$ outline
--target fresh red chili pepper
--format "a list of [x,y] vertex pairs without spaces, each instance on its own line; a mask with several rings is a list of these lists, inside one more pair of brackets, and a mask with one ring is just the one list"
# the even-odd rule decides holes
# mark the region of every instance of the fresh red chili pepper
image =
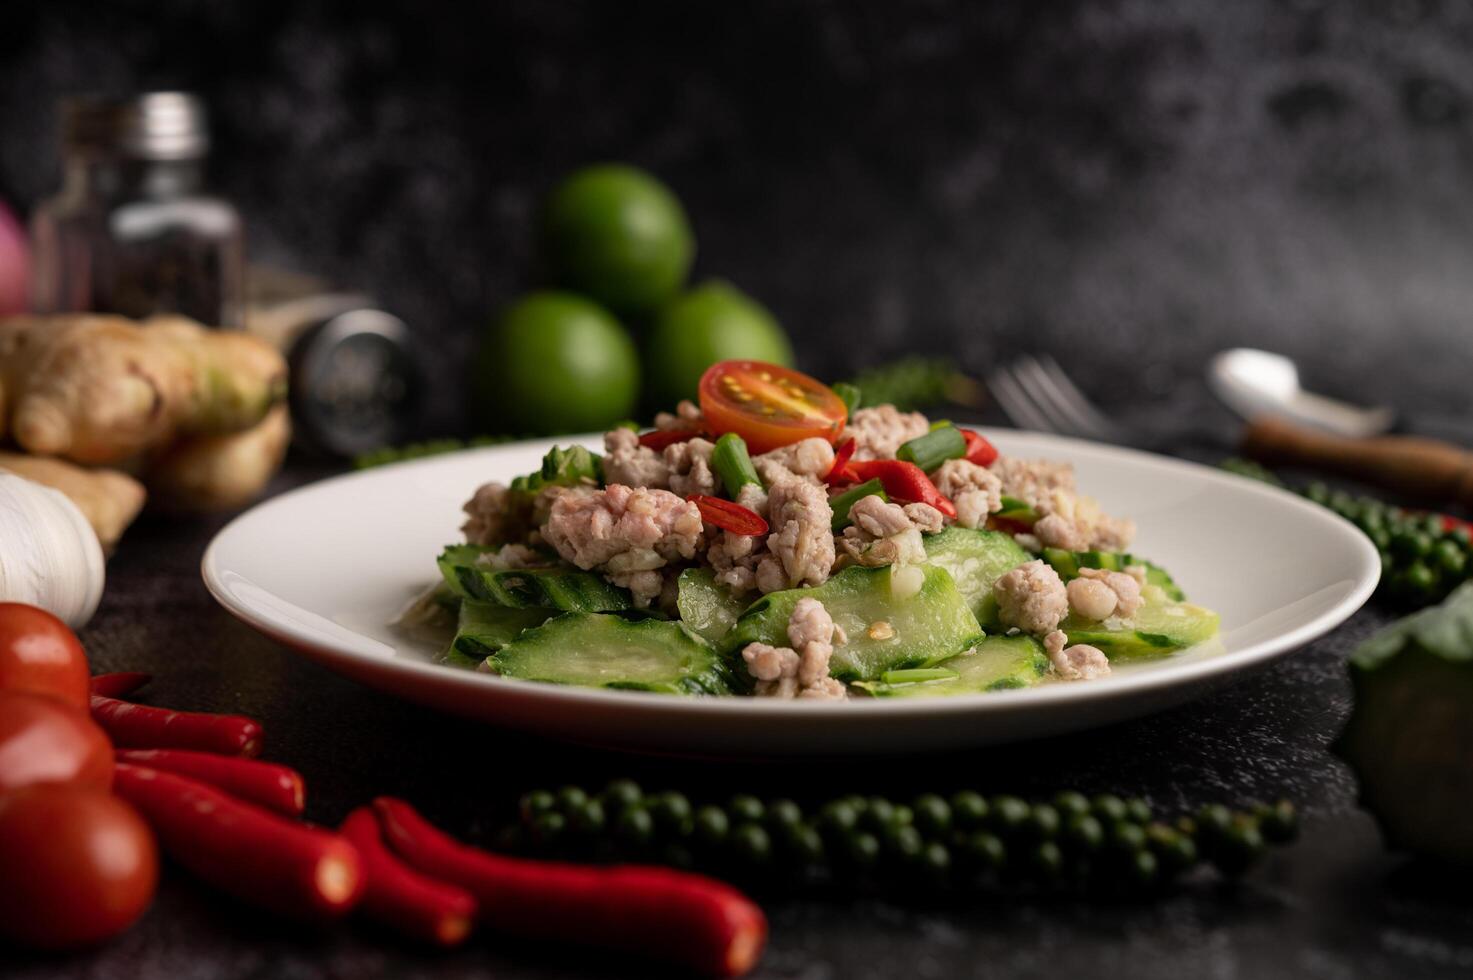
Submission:
[[955,518],[957,514],[954,504],[938,490],[920,467],[910,462],[898,460],[868,460],[851,462],[847,468],[860,482],[879,478],[889,498],[896,501],[925,503],[934,507],[947,517]]
[[340,917],[351,909],[363,891],[363,864],[355,847],[337,833],[287,818],[182,775],[119,762],[113,790],[140,810],[158,836],[162,848],[176,861],[205,882],[244,901],[295,919],[318,921]]
[[241,716],[176,711],[133,703],[93,694],[91,698],[91,714],[116,746],[126,748],[179,748],[250,757],[259,755],[263,733],[261,725],[253,719]]
[[853,482],[846,479],[848,465],[857,448],[857,441],[853,438],[849,438],[837,445],[833,464],[824,478],[825,483],[831,485],[847,482]]
[[998,458],[998,450],[984,437],[974,431],[967,429],[960,429],[966,444],[965,458],[979,466],[988,467]]
[[691,440],[702,434],[696,429],[676,429],[674,430],[651,430],[640,435],[638,440],[640,445],[658,452],[670,445]]
[[366,882],[359,908],[372,920],[414,939],[445,947],[458,945],[469,935],[476,911],[476,900],[466,889],[421,874],[389,851],[384,842],[378,820],[372,807],[366,806],[353,810],[340,827],[341,834],[356,847],[363,862]]
[[261,761],[197,751],[170,749],[118,749],[115,754],[118,761],[166,771],[189,777],[216,787],[236,797],[292,817],[301,816],[305,803],[305,784],[299,773],[289,767]]
[[465,887],[479,902],[479,917],[484,924],[520,936],[580,942],[657,958],[709,976],[738,976],[752,969],[760,956],[768,931],[762,910],[739,891],[717,880],[669,869],[633,865],[591,866],[526,860],[492,854],[462,844],[426,822],[407,802],[381,797],[374,804],[385,839],[397,854],[423,873]]
[[90,693],[111,698],[120,698],[129,695],[151,681],[153,675],[137,672],[116,672],[92,676],[90,680]]
[[745,536],[754,536],[768,533],[769,527],[768,522],[755,512],[736,503],[724,499],[706,495],[694,494],[687,497],[687,501],[694,503],[700,511],[703,521],[734,534]]

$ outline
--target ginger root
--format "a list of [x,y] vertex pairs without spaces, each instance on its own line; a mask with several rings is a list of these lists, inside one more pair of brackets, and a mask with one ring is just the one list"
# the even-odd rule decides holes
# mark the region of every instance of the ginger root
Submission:
[[118,316],[86,315],[0,318],[0,438],[8,433],[22,449],[37,454],[62,456],[77,462],[98,465],[117,464],[186,436],[210,436],[252,429],[285,397],[287,368],[279,352],[261,340],[243,333],[209,330],[181,317],[161,317],[139,324]]
[[0,469],[60,491],[76,505],[96,533],[104,552],[110,554],[123,532],[137,516],[145,502],[146,491],[140,483],[122,472],[102,469],[90,470],[62,460],[0,451]]
[[287,405],[277,405],[257,425],[242,432],[219,435],[198,436],[180,441],[149,462],[145,475],[154,502],[167,509],[189,511],[232,509],[243,505],[255,497],[280,467],[290,440],[291,428]]

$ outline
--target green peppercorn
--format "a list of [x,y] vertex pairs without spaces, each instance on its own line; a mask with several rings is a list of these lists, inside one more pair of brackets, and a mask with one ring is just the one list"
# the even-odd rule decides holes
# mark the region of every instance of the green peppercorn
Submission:
[[1122,822],[1114,825],[1108,832],[1108,842],[1111,849],[1116,852],[1127,854],[1143,849],[1146,845],[1146,833],[1140,825],[1128,822]]
[[556,806],[556,799],[550,791],[544,790],[534,790],[522,795],[519,805],[519,812],[524,823],[531,825],[537,816],[550,811]]
[[802,809],[797,803],[789,799],[777,799],[769,802],[766,806],[766,825],[773,833],[780,833],[803,824],[804,816]]
[[914,817],[913,810],[908,805],[902,804],[896,804],[893,811],[892,820],[896,825],[911,825],[914,821]]
[[900,860],[908,862],[916,858],[924,848],[924,839],[916,828],[910,825],[892,825],[881,833],[882,842],[887,852]]
[[880,842],[874,834],[862,831],[858,831],[848,835],[843,841],[842,852],[846,863],[856,869],[865,869],[873,867],[878,861],[881,851]]
[[1031,809],[1025,801],[1015,796],[1003,795],[994,797],[989,801],[990,821],[993,829],[1004,836],[1017,833],[1030,818]]
[[765,817],[765,808],[761,800],[748,794],[739,794],[731,798],[727,805],[728,816],[733,824],[748,823],[760,823]]
[[824,842],[817,830],[805,824],[800,824],[788,829],[785,845],[789,853],[799,861],[811,867],[817,867],[823,864],[826,851]]
[[644,796],[639,785],[630,779],[616,779],[607,784],[599,795],[607,814],[614,816],[624,811],[641,805]]
[[730,829],[730,822],[725,811],[716,806],[706,805],[697,809],[693,816],[693,831],[696,839],[702,844],[708,846],[719,846],[725,842]]
[[1372,541],[1379,551],[1385,552],[1389,549],[1391,542],[1391,533],[1383,526],[1378,525],[1369,529],[1368,534]]
[[1473,545],[1473,535],[1468,528],[1461,526],[1457,526],[1447,533],[1449,537],[1456,541],[1461,546],[1466,549]]
[[1255,810],[1254,815],[1258,821],[1260,833],[1266,841],[1274,843],[1285,843],[1297,837],[1298,827],[1297,811],[1291,801],[1281,800],[1273,804],[1262,804]]
[[755,823],[744,823],[733,829],[728,839],[730,848],[738,862],[756,867],[766,866],[772,860],[772,845],[770,835],[763,827]]
[[1211,859],[1221,872],[1234,877],[1244,872],[1261,857],[1265,849],[1265,844],[1256,820],[1241,814],[1234,817],[1227,828],[1216,842],[1211,853]]
[[1138,797],[1134,797],[1125,801],[1126,805],[1127,819],[1142,824],[1149,823],[1153,818],[1152,810],[1148,802]]
[[614,834],[616,839],[627,848],[637,851],[647,847],[654,837],[654,820],[646,809],[639,808],[625,810],[616,817],[614,823]]
[[1232,826],[1233,814],[1227,807],[1220,804],[1208,804],[1199,809],[1195,817],[1199,837],[1204,840],[1217,840]]
[[1426,595],[1432,593],[1437,586],[1437,575],[1428,565],[1421,561],[1413,563],[1404,570],[1405,586],[1415,595]]
[[951,809],[943,798],[935,794],[923,794],[915,799],[912,804],[913,820],[916,827],[925,835],[932,837],[940,837],[949,831],[952,824]]
[[1074,816],[1088,814],[1090,810],[1090,803],[1088,798],[1083,794],[1076,791],[1066,791],[1056,794],[1053,800],[1053,805],[1062,817],[1067,819]]
[[858,813],[853,805],[845,799],[839,799],[826,804],[821,810],[819,816],[819,826],[824,834],[831,840],[852,832],[858,824]]
[[962,855],[970,867],[986,871],[998,871],[1006,865],[1007,857],[1006,846],[1000,838],[988,831],[976,831],[967,835],[962,842]]
[[1092,801],[1092,809],[1095,816],[1106,826],[1126,820],[1128,816],[1128,810],[1126,804],[1119,797],[1112,794],[1102,794],[1095,797]]
[[1443,533],[1443,519],[1441,515],[1434,513],[1428,513],[1421,516],[1418,520],[1418,525],[1423,533],[1430,537],[1435,539]]
[[538,843],[545,846],[550,846],[562,839],[567,830],[568,820],[560,811],[548,811],[538,815],[534,820],[532,827],[532,835]]
[[570,808],[565,811],[569,831],[576,836],[585,837],[592,837],[602,833],[606,825],[606,815],[602,805],[597,799],[588,799],[580,806]]
[[1145,829],[1150,848],[1164,869],[1173,873],[1183,871],[1195,864],[1198,857],[1196,845],[1190,836],[1162,823],[1153,823]]
[[1059,813],[1052,805],[1045,803],[1037,803],[1030,806],[1030,813],[1022,828],[1024,835],[1035,840],[1051,840],[1058,835],[1061,824]]
[[1060,877],[1064,868],[1064,854],[1056,843],[1050,840],[1043,840],[1030,849],[1028,855],[1028,870],[1039,879],[1046,882],[1054,882]]
[[1082,853],[1092,853],[1099,850],[1105,840],[1105,831],[1099,819],[1088,813],[1075,813],[1066,820],[1064,831],[1064,839],[1069,847]]
[[688,800],[682,793],[668,791],[650,797],[646,808],[653,819],[657,831],[682,837],[691,832],[692,809]]
[[588,801],[589,797],[586,791],[578,786],[569,785],[561,788],[556,792],[556,806],[565,812],[583,805]]
[[1323,506],[1328,504],[1331,492],[1329,488],[1326,484],[1320,482],[1316,482],[1309,485],[1306,489],[1304,493],[1307,498],[1312,501]]
[[1155,854],[1146,848],[1131,853],[1126,865],[1129,885],[1139,888],[1148,887],[1158,881],[1159,871],[1159,862]]
[[939,884],[945,880],[950,870],[952,861],[949,849],[940,842],[933,841],[923,846],[918,861],[919,869],[926,880],[933,884]]
[[982,795],[973,791],[960,791],[953,795],[950,802],[953,821],[959,830],[971,830],[981,828],[987,821],[989,814],[988,802]]
[[1462,576],[1466,565],[1466,552],[1464,548],[1452,540],[1439,541],[1434,550],[1433,560],[1442,571],[1453,576]]
[[892,825],[897,823],[895,813],[896,808],[893,803],[886,799],[877,796],[867,799],[864,811],[861,816],[861,824],[870,830],[879,832]]

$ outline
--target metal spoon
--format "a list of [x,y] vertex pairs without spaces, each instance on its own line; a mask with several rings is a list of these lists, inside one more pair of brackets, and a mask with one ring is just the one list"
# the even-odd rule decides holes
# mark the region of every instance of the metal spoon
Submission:
[[1238,348],[1224,351],[1214,356],[1208,367],[1207,380],[1214,393],[1232,409],[1249,421],[1267,414],[1339,435],[1357,438],[1375,436],[1387,432],[1394,423],[1394,411],[1388,407],[1362,407],[1305,391],[1301,387],[1296,364],[1287,357],[1256,349]]

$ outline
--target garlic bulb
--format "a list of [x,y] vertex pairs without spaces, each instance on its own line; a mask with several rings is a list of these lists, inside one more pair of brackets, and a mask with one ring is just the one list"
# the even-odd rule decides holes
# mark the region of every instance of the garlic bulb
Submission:
[[50,611],[75,629],[88,622],[100,602],[104,581],[104,558],[95,533],[76,505],[62,493],[0,469],[0,600],[31,604]]

